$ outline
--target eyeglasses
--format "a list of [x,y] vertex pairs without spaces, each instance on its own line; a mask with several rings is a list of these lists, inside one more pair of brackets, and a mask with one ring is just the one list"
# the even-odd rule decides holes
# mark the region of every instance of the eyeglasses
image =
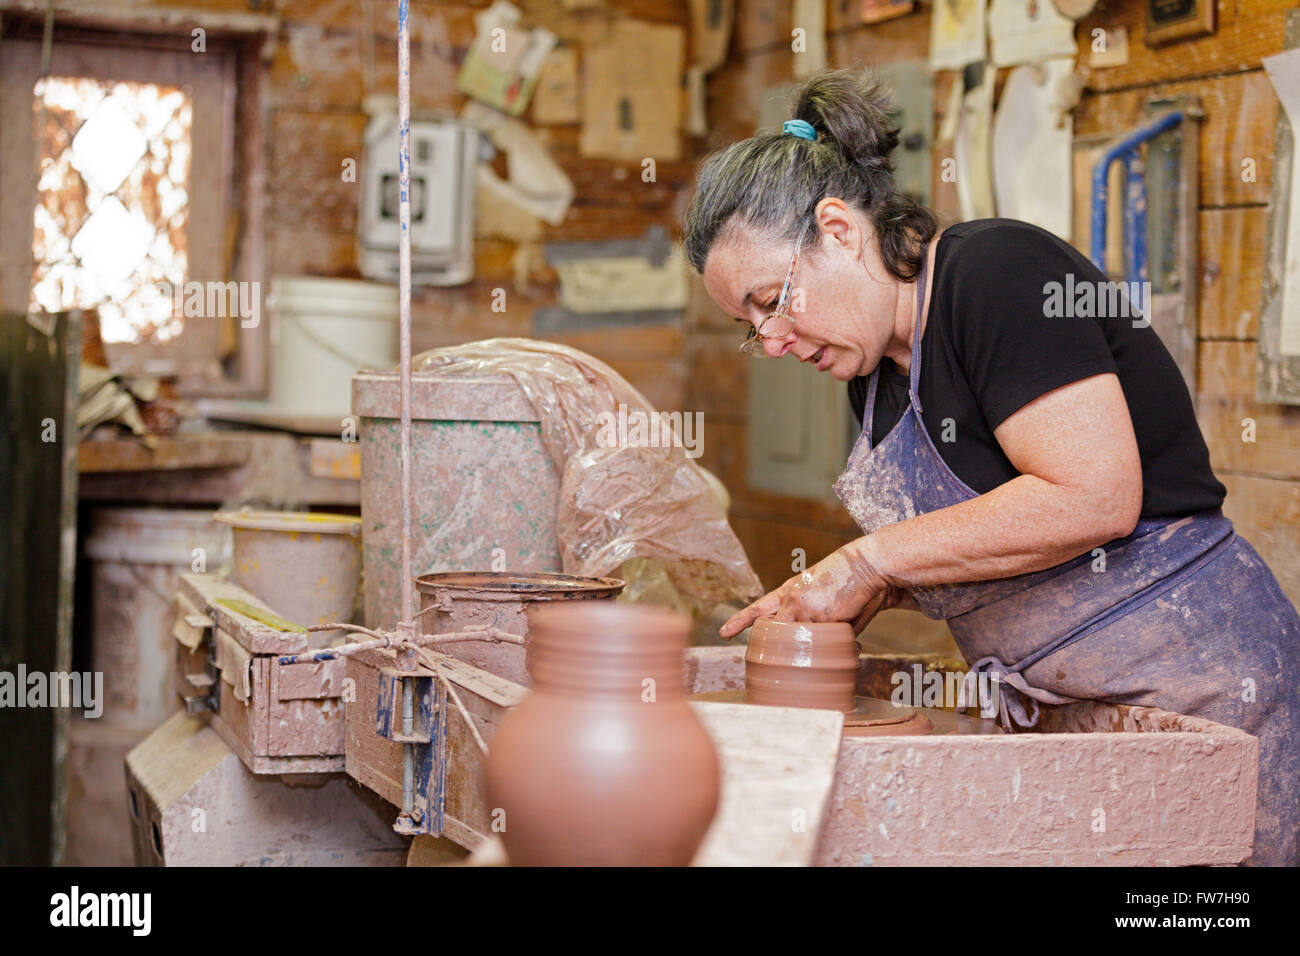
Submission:
[[786,310],[792,289],[801,250],[801,239],[794,250],[782,290],[774,308],[756,327],[751,326],[745,339],[739,347],[739,351],[745,354],[758,357],[767,355],[762,346],[767,338],[778,339],[788,336],[795,326],[795,318]]

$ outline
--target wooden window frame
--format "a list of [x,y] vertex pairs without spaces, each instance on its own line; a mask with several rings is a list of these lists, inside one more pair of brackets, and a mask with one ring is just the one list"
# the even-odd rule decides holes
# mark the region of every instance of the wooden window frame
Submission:
[[[189,397],[258,398],[267,395],[269,340],[266,198],[269,117],[264,95],[268,62],[280,23],[277,16],[257,14],[196,14],[179,11],[151,11],[145,15],[106,10],[102,15],[85,5],[56,4],[53,44],[56,54],[60,43],[102,44],[114,47],[190,52],[195,27],[204,28],[207,54],[228,58],[233,86],[227,107],[233,112],[233,142],[223,143],[230,159],[222,173],[225,211],[222,240],[231,249],[230,274],[219,278],[260,283],[261,320],[256,327],[242,328],[237,320],[233,325],[238,346],[222,363],[220,378],[179,377],[176,388]],[[41,40],[45,1],[16,0],[0,14],[0,42]],[[5,309],[26,311],[32,263],[29,255],[26,262],[0,262],[0,291]],[[31,207],[36,201],[33,165],[29,189],[6,190]],[[17,215],[5,202],[0,208],[6,217]]]

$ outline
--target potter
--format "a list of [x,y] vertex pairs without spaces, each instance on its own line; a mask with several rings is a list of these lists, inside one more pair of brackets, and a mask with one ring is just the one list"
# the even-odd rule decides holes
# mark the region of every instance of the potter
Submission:
[[[743,324],[742,350],[758,358],[793,357],[844,383],[863,428],[835,491],[864,534],[736,614],[720,631],[732,638],[763,616],[786,622],[847,622],[858,632],[883,608],[908,606],[947,623],[974,676],[997,679],[1004,725],[1032,728],[1042,706],[1088,699],[1161,708],[1238,727],[1261,740],[1253,863],[1300,864],[1300,618],[1267,566],[1221,512],[1226,490],[1214,475],[1185,382],[1154,328],[1133,318],[1123,297],[1093,296],[1093,316],[1069,316],[1045,307],[1045,287],[1104,288],[1109,279],[1072,246],[1035,226],[1002,218],[961,223],[940,232],[932,213],[899,193],[890,162],[899,134],[889,123],[889,95],[864,74],[846,71],[812,77],[797,91],[792,118],[782,129],[733,144],[705,160],[685,226],[685,253],[716,304]],[[1258,690],[1248,701],[1240,691],[1248,678]],[[1107,559],[1099,572],[1092,558],[1099,547]]]

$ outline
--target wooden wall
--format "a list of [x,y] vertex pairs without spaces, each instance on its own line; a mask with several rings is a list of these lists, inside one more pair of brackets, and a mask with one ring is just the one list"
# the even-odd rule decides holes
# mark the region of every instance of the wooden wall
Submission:
[[[1076,33],[1082,57],[1094,26],[1127,25],[1131,60],[1126,66],[1092,71],[1075,120],[1076,136],[1116,132],[1134,125],[1148,97],[1182,93],[1199,95],[1206,114],[1201,131],[1200,186],[1200,278],[1198,414],[1216,473],[1229,490],[1224,509],[1239,532],[1261,552],[1294,603],[1300,600],[1300,408],[1255,402],[1255,375],[1264,262],[1278,102],[1259,60],[1282,50],[1286,12],[1297,5],[1291,0],[1218,0],[1218,28],[1213,35],[1152,50],[1143,43],[1143,2],[1103,0],[1103,7],[1081,22]],[[1255,442],[1243,441],[1243,418],[1255,419]],[[1242,175],[1244,159],[1255,160],[1255,179]]]
[[[1300,409],[1256,404],[1253,395],[1261,277],[1277,105],[1259,58],[1281,50],[1285,12],[1293,0],[1220,0],[1215,34],[1154,50],[1142,43],[1144,0],[1104,0],[1076,31],[1082,60],[1094,26],[1128,26],[1130,59],[1126,66],[1091,71],[1076,117],[1077,136],[1118,132],[1134,124],[1146,99],[1156,93],[1197,92],[1207,110],[1201,146],[1201,285],[1199,411],[1217,471],[1229,488],[1227,511],[1270,562],[1293,600],[1300,601],[1300,560],[1295,545],[1300,519]],[[365,23],[363,0],[296,0],[274,4],[254,0],[114,0],[114,7],[210,9],[227,13],[278,10],[282,23],[268,67],[268,243],[271,273],[356,276],[355,231],[360,186],[340,178],[342,160],[361,157],[364,92],[395,92],[395,3],[374,0],[378,23]],[[810,563],[856,535],[856,528],[839,505],[768,494],[748,487],[745,478],[748,361],[735,352],[739,328],[710,303],[697,282],[683,323],[569,334],[559,338],[609,361],[660,407],[705,412],[703,463],[723,478],[732,493],[734,525],[765,585],[774,586],[792,573],[792,550],[802,547]],[[729,60],[708,80],[709,136],[686,140],[681,162],[658,162],[657,183],[642,183],[638,165],[579,157],[578,126],[534,126],[578,187],[577,199],[562,225],[544,228],[542,240],[637,238],[652,224],[678,235],[697,164],[707,151],[753,133],[763,90],[792,80],[790,0],[738,0]],[[530,335],[533,311],[556,302],[557,277],[544,263],[538,243],[520,243],[488,236],[477,241],[475,281],[465,287],[422,291],[413,304],[417,349],[497,335]],[[464,100],[454,90],[455,73],[473,34],[473,17],[488,0],[411,0],[414,107],[457,111]],[[873,26],[857,23],[859,0],[826,0],[831,66],[870,66],[928,56],[929,8]],[[599,41],[610,16],[686,25],[686,0],[606,0],[604,11],[568,12],[562,0],[515,0],[533,23],[542,23],[578,49]],[[945,646],[947,629],[895,611],[878,631]],[[936,180],[934,205],[945,223],[957,219],[955,188]],[[935,104],[941,110],[954,73],[937,75]],[[498,287],[507,291],[507,311],[492,313],[489,302]],[[1243,417],[1256,420],[1256,443],[1241,441]],[[373,39],[373,86],[367,89],[367,30]],[[1241,160],[1256,160],[1255,182],[1242,180]]]
[[[357,274],[355,230],[359,208],[359,184],[342,182],[339,165],[344,157],[360,159],[366,118],[361,105],[366,88],[364,4],[359,0],[297,0],[279,5],[283,24],[270,69],[270,126],[271,266],[273,272],[347,276]],[[561,225],[544,227],[540,243],[521,243],[486,235],[476,242],[475,278],[468,286],[420,291],[412,303],[413,347],[417,350],[495,336],[531,336],[533,311],[556,302],[557,278],[544,262],[540,244],[549,241],[639,238],[652,224],[678,231],[683,197],[696,165],[690,152],[679,162],[658,161],[656,183],[643,183],[639,164],[585,158],[578,154],[579,125],[533,127],[578,188],[575,202]],[[484,1],[411,0],[412,108],[459,112],[466,98],[455,90],[456,73],[474,34],[474,15],[489,5]],[[680,323],[621,330],[550,336],[596,354],[611,364],[660,407],[681,408],[684,401],[685,363]],[[516,0],[530,24],[542,24],[577,49],[599,40],[610,19],[622,17],[686,26],[686,3],[649,0],[612,0],[605,11],[566,13],[560,0]],[[373,92],[396,93],[395,3],[375,0]],[[491,311],[495,289],[505,289],[505,312]]]
[[[1215,34],[1153,50],[1143,43],[1145,0],[1104,0],[1076,29],[1081,63],[1086,63],[1093,28],[1125,25],[1129,34],[1129,62],[1126,66],[1086,71],[1086,86],[1075,119],[1076,137],[1118,133],[1135,125],[1149,96],[1195,92],[1207,111],[1201,139],[1199,386],[1197,406],[1216,472],[1230,491],[1224,508],[1242,534],[1262,552],[1293,601],[1300,602],[1300,408],[1258,404],[1254,399],[1254,376],[1277,101],[1259,59],[1282,50],[1286,0],[1220,0]],[[687,318],[686,347],[690,370],[689,407],[706,411],[705,463],[723,477],[734,495],[733,522],[765,584],[775,585],[791,574],[791,550],[804,547],[811,560],[850,540],[858,531],[839,506],[768,495],[745,484],[746,361],[734,353],[735,324],[715,311],[702,294]],[[710,82],[711,147],[752,134],[763,89],[792,80],[790,4],[776,0],[739,0],[736,33],[728,63]],[[832,67],[869,66],[928,56],[929,9],[872,26],[855,22],[856,0],[828,0],[829,53]],[[891,612],[870,629],[883,644],[943,647],[947,631],[906,612]],[[944,225],[959,220],[955,185],[939,182],[937,161],[933,203]],[[957,73],[936,75],[936,129]],[[1242,442],[1242,419],[1256,420],[1256,443]],[[1242,159],[1255,159],[1255,181],[1242,180]],[[937,144],[936,160],[947,154],[945,144]],[[1075,241],[1086,250],[1086,234]]]

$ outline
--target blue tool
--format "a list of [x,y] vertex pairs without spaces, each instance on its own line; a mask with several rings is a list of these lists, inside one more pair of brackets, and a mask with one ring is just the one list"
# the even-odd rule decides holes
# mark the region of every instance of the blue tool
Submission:
[[1144,165],[1140,153],[1141,144],[1182,124],[1186,114],[1179,109],[1165,114],[1137,128],[1108,148],[1093,167],[1092,188],[1090,258],[1104,273],[1107,223],[1108,178],[1111,164],[1122,157],[1125,167],[1124,239],[1124,278],[1129,283],[1148,281],[1147,248],[1147,196]]

